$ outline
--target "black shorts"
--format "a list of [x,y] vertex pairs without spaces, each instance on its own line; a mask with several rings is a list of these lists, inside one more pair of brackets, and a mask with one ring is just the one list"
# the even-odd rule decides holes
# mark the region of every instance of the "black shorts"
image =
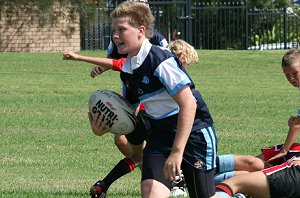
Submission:
[[299,198],[300,196],[300,166],[289,163],[283,163],[283,164],[276,166],[263,170],[263,171],[266,175],[269,185],[271,198]]
[[[214,170],[216,163],[216,153],[217,141],[213,126],[210,126],[197,131],[192,131],[187,142],[183,156],[183,160],[181,166],[182,171],[185,176],[186,183],[190,194],[195,194],[202,195],[199,197],[209,197],[214,195]],[[143,159],[142,180],[153,179],[163,183],[166,187],[170,188],[172,183],[164,178],[163,171],[163,166],[171,151],[175,135],[176,135],[177,120],[178,116],[171,116],[167,118],[159,120],[154,120],[150,119],[151,130],[147,137],[147,143],[144,150]]]
[[[187,167],[197,172],[201,172],[213,169],[216,167],[217,145],[217,140],[213,125],[196,131],[191,132],[186,145],[183,156],[183,161]],[[144,157],[153,156],[159,156],[168,157],[171,151],[176,133],[177,121],[178,117],[177,116],[171,116],[167,118],[159,120],[154,120],[150,119],[151,130],[149,134],[147,134],[147,144],[144,150]]]
[[[189,194],[189,197],[194,198],[212,197],[215,193],[214,172],[214,169],[208,171],[200,172],[196,172],[192,170],[183,162],[182,167],[183,174],[185,179]],[[148,179],[153,179],[162,183],[171,190],[172,182],[164,178],[163,173],[163,168],[166,158],[162,156],[153,156],[144,158],[142,170],[142,181]]]

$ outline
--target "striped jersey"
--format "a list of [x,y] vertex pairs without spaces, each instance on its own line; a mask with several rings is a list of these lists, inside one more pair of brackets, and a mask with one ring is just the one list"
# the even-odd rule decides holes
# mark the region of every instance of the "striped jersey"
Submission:
[[174,54],[168,49],[157,46],[151,44],[148,39],[145,39],[137,56],[131,57],[128,56],[122,67],[121,75],[121,79],[123,83],[123,94],[130,103],[134,106],[136,106],[143,102],[146,112],[150,115],[152,119],[162,119],[179,113],[179,106],[172,97],[185,86],[191,86],[193,94],[197,102],[197,111],[195,121],[200,121],[195,126],[202,128],[207,126],[211,126],[213,122],[209,112],[199,92],[193,89],[194,85],[191,79],[175,54]]

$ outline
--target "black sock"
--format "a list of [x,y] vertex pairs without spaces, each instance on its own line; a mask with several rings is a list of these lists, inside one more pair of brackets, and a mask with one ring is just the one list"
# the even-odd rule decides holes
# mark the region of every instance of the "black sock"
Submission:
[[224,183],[222,183],[218,184],[215,188],[217,193],[218,192],[224,192],[228,194],[229,196],[233,196],[233,192],[230,186]]
[[106,177],[102,180],[105,184],[105,189],[107,190],[111,184],[115,181],[128,173],[129,173],[134,170],[135,166],[131,159],[127,158],[123,158],[125,159],[120,160],[118,164],[112,169]]

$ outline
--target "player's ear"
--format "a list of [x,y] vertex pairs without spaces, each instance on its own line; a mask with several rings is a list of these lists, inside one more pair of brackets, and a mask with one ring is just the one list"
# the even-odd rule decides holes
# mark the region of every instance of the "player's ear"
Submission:
[[140,37],[144,35],[145,33],[145,26],[140,26],[138,29],[138,36]]

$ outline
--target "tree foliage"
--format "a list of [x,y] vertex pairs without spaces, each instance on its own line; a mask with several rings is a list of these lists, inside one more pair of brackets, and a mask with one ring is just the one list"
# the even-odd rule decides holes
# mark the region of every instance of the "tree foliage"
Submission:
[[289,6],[291,2],[290,0],[249,0],[249,7],[252,8],[262,9],[266,9],[281,8]]
[[[41,27],[47,20],[54,24],[59,16],[64,16],[68,21],[73,22],[77,17],[79,13],[81,20],[84,22],[80,24],[85,24],[84,21],[92,18],[94,14],[94,10],[95,6],[103,6],[103,0],[101,1],[92,0],[88,1],[78,0],[0,0],[0,17],[4,17],[8,20],[16,14],[19,14],[20,8],[28,14],[38,16],[38,20]],[[55,5],[60,5],[57,7],[62,8],[62,7],[66,8],[69,13],[68,15],[65,15],[65,10],[55,8]],[[2,11],[4,7],[7,11],[5,16],[2,16]]]

